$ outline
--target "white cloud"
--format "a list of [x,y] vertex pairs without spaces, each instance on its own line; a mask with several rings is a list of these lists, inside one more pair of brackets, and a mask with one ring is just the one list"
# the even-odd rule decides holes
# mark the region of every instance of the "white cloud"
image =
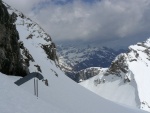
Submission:
[[[149,21],[150,19],[150,1],[148,0],[103,0],[92,3],[86,3],[80,0],[74,0],[74,2],[69,2],[64,5],[61,5],[55,4],[50,0],[14,0],[12,1],[8,0],[3,0],[11,4],[14,4],[15,7],[23,11],[27,14],[31,14],[32,11],[32,15],[45,30],[51,35],[53,39],[57,40],[72,39],[82,39],[84,40],[98,38],[103,40],[107,39],[125,38],[133,37],[134,36],[139,38],[139,34],[148,34],[150,35],[149,31],[150,25]],[[38,4],[46,2],[50,2],[45,6],[42,4],[44,7],[40,8]],[[36,13],[34,13],[31,9],[36,6]],[[66,0],[62,1],[66,2]]]
[[21,11],[26,14],[30,13],[31,12],[33,7],[34,7],[38,4],[43,1],[48,1],[46,0],[2,0],[7,3],[13,7]]

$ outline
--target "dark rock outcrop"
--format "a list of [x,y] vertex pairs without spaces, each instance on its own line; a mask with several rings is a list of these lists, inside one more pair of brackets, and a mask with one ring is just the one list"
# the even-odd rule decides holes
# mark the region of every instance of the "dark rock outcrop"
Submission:
[[44,44],[41,46],[44,50],[47,55],[47,59],[48,58],[54,61],[58,61],[58,58],[56,54],[56,47],[54,43],[52,43],[47,45],[45,44],[44,46]]
[[83,80],[86,80],[90,78],[99,74],[101,70],[100,66],[99,68],[93,67],[89,67],[91,68],[88,68],[81,70],[77,73],[76,72],[75,81],[79,83],[80,82]]
[[15,14],[9,15],[9,14],[6,7],[5,6],[2,2],[1,0],[0,1],[0,72],[1,72],[8,75],[12,75],[25,76],[27,74],[26,67],[27,66],[23,66],[21,58],[20,49],[18,42],[19,38],[19,36],[18,32],[14,23],[16,20],[16,16]]
[[[112,62],[111,66],[110,66],[108,71],[106,71],[112,74],[115,74],[119,76],[121,75],[119,75],[121,70],[123,73],[127,73],[128,71],[128,66],[126,62],[126,59],[125,54],[121,54],[117,57],[119,58],[113,62]],[[106,74],[107,76],[107,73]]]

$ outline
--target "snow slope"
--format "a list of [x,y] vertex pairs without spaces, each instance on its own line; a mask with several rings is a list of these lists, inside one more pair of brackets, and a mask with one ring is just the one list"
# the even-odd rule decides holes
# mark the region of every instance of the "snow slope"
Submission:
[[[102,73],[90,79],[80,83],[83,86],[87,88],[93,92],[94,92],[99,95],[107,99],[114,101],[118,103],[120,103],[128,105],[135,107],[139,107],[139,103],[140,103],[137,95],[138,93],[137,94],[137,89],[133,87],[136,87],[136,85],[134,81],[132,83],[124,84],[124,81],[118,77],[113,75],[109,75],[108,77],[103,76],[104,73]],[[100,84],[96,84],[94,81],[99,79],[101,80],[101,83]],[[105,83],[102,82],[105,78]]]
[[29,93],[21,88],[15,85],[14,83],[14,79],[20,79],[17,77],[12,77],[4,75],[0,73],[0,91],[0,112],[3,113],[35,113],[46,113],[50,112],[57,113],[62,113],[64,112],[53,105],[44,101],[43,100],[39,98],[37,99],[33,94]]
[[[96,95],[92,93],[81,87],[75,83],[67,79],[65,75],[60,75],[62,76],[61,78],[57,78],[57,80],[54,80],[55,78],[51,76],[46,76],[50,84],[51,85],[47,87],[42,81],[39,81],[39,97],[34,96],[33,85],[33,80],[28,81],[28,82],[21,86],[16,86],[13,82],[19,79],[18,77],[12,77],[1,74],[0,75],[1,79],[0,80],[1,85],[0,86],[0,91],[1,89],[0,96],[0,112],[3,113],[33,113],[85,113],[100,113],[98,112],[107,113],[111,113],[109,112],[116,113],[144,113],[146,112],[124,106],[118,105],[114,103],[99,97]],[[59,81],[59,83],[56,82]]]
[[[24,46],[29,52],[32,57],[33,57],[34,61],[31,60],[29,63],[29,72],[35,72],[39,70],[33,65],[39,65],[42,72],[38,71],[45,77],[43,78],[48,80],[49,86],[46,86],[45,83],[40,80],[38,81],[39,85],[39,97],[34,96],[34,80],[32,79],[20,86],[13,83],[21,78],[20,77],[12,76],[8,76],[0,73],[0,112],[3,113],[100,113],[98,112],[105,113],[145,113],[145,112],[137,109],[126,107],[128,106],[120,105],[102,98],[87,90],[81,86],[77,84],[71,80],[61,71],[57,65],[57,63],[47,58],[47,55],[41,46],[41,44],[51,44],[51,41],[46,41],[45,38],[49,39],[50,37],[36,24],[31,20],[22,15],[21,13],[9,7],[9,11],[10,13],[14,11],[18,16],[17,18],[16,25],[18,31],[20,35],[20,41],[23,41]],[[32,32],[33,38],[27,39],[27,38]],[[31,22],[32,26],[28,26]],[[23,52],[22,50],[21,48],[21,52]],[[25,57],[27,56],[22,56]]]
[[[112,63],[110,67],[105,71],[94,77],[81,83],[81,85],[85,87],[99,95],[107,99],[120,103],[132,106],[148,111],[150,111],[150,87],[149,89],[150,84],[149,79],[150,81],[149,71],[150,73],[150,38],[146,41],[129,47],[130,52],[126,53],[120,54]],[[105,83],[101,82],[100,84],[96,84],[96,86],[94,81],[98,79],[102,80],[101,81],[105,79]]]

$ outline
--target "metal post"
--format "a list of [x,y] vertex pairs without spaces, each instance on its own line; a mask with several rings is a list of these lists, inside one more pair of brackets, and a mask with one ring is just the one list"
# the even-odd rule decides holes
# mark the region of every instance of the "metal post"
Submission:
[[34,80],[34,95],[36,95],[36,88],[35,77]]
[[38,78],[37,80],[37,98],[38,96]]

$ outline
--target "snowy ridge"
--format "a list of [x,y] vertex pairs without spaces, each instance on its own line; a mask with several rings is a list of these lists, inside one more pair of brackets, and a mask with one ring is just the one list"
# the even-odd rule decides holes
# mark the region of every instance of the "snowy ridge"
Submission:
[[146,40],[148,41],[142,43],[138,43],[137,45],[129,47],[133,50],[132,51],[138,50],[137,51],[136,55],[137,54],[138,55],[137,62],[130,63],[129,65],[130,71],[131,69],[135,79],[136,83],[137,81],[137,86],[139,94],[139,96],[141,104],[140,108],[143,109],[150,111],[150,95],[149,97],[150,92],[149,88],[150,84],[149,79],[150,81],[150,74],[149,76],[150,68],[150,39]]
[[[34,40],[36,38],[35,42],[36,41],[37,41],[36,44],[38,43],[42,43],[49,44],[49,41],[51,41],[51,37],[35,22],[31,20],[32,19],[26,17],[24,14],[13,8],[8,5],[9,4],[4,3],[6,6],[10,14],[15,13],[17,17],[17,19],[16,23],[15,23],[17,27],[19,27],[17,26],[23,27],[23,31],[25,31],[29,33],[29,35],[24,38],[31,39],[32,39],[32,36]],[[20,32],[18,33],[22,35],[22,32]],[[44,40],[42,39],[43,37],[44,39]]]
[[[99,75],[81,83],[81,85],[85,87],[99,95],[110,100],[124,104],[129,105],[148,111],[150,111],[150,95],[149,97],[150,92],[149,88],[150,84],[149,80],[150,80],[149,72],[150,68],[150,39],[147,40],[147,41],[130,46],[129,49],[130,51],[127,53],[123,53],[116,57],[116,58],[112,63],[110,67],[103,73],[99,73]],[[100,81],[101,81],[105,79],[105,83],[101,82],[102,83],[96,83],[97,84],[96,86],[94,81],[98,79],[100,79]]]
[[[28,18],[23,14],[15,9],[11,7],[5,3],[6,7],[7,7],[10,14],[11,14],[15,13],[16,17],[16,22],[15,22],[17,30],[18,30],[20,37],[20,43],[25,47],[21,48],[21,53],[25,61],[26,58],[27,60],[27,55],[25,55],[26,51],[31,57],[31,59],[33,58],[33,60],[32,60],[29,59],[29,71],[32,72],[37,72],[39,71],[36,66],[36,65],[41,66],[37,61],[39,60],[39,58],[36,54],[38,51],[41,55],[45,55],[43,56],[46,61],[48,61],[54,65],[55,65],[56,62],[56,66],[58,64],[56,60],[54,58],[55,63],[52,63],[54,62],[48,59],[52,59],[50,58],[46,54],[43,48],[43,46],[48,46],[47,50],[48,48],[51,51],[57,51],[56,50],[55,46],[54,48],[50,47],[54,44],[51,39],[51,38],[38,24],[34,22],[29,18]],[[55,53],[51,52],[51,54],[56,54],[56,52]]]

